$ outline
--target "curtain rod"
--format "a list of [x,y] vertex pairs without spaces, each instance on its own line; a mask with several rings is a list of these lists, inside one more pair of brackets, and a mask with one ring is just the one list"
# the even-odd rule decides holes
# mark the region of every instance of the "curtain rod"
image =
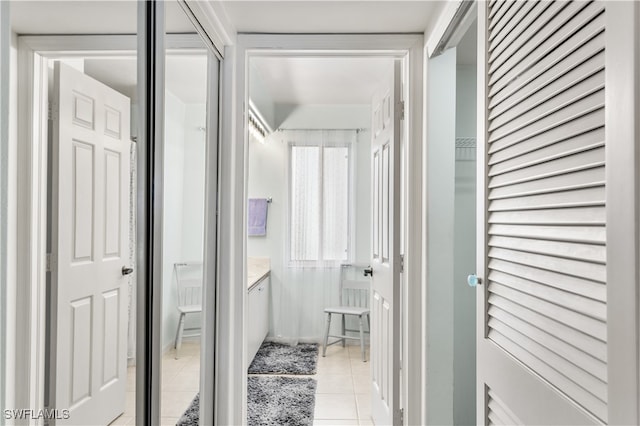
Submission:
[[361,128],[339,129],[321,129],[301,128],[291,129],[283,128],[279,128],[276,130],[280,132],[283,131],[353,131],[360,132],[366,130],[365,128]]

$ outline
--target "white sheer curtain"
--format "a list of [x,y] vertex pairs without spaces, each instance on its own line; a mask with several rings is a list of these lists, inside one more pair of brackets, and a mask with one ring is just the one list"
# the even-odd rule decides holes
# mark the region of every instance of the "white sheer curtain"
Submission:
[[288,218],[284,228],[288,234],[284,241],[284,260],[282,280],[279,286],[273,286],[273,334],[276,339],[292,344],[302,341],[320,341],[324,321],[323,308],[338,303],[338,290],[341,264],[352,259],[354,207],[352,194],[357,134],[356,130],[297,130],[283,132],[283,141],[288,145]]

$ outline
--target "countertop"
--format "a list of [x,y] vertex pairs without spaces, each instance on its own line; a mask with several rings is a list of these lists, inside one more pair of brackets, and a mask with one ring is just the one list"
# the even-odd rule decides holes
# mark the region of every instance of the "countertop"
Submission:
[[270,258],[262,257],[247,257],[247,287],[249,290],[264,278],[269,275],[270,271]]

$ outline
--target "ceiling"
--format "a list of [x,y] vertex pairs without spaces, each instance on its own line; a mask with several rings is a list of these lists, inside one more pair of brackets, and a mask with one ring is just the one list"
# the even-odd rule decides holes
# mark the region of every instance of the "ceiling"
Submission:
[[[11,4],[11,16],[12,30],[19,34],[135,34],[137,27],[137,0],[86,0],[82,1],[74,0],[69,1],[45,0],[13,0]],[[166,27],[168,32],[182,33],[187,32],[194,32],[193,26],[185,15],[177,1],[165,1],[166,9]]]
[[[430,0],[299,0],[263,1],[229,0],[219,2],[229,21],[238,32],[292,33],[421,33],[435,22],[446,2]],[[324,59],[321,66],[314,58],[278,59],[270,58],[256,64],[259,73],[274,96],[275,102],[290,103],[369,103],[371,94],[383,73],[373,59]],[[20,34],[135,34],[137,22],[137,0],[20,0],[11,2],[11,15],[12,29]],[[204,84],[189,84],[195,81],[204,81],[203,75],[195,75],[206,68],[182,57],[177,63],[168,62],[166,75],[169,90],[188,102],[200,102],[204,97]],[[124,91],[135,93],[135,65],[125,59],[90,60],[85,63],[85,71]],[[167,32],[193,32],[193,27],[176,0],[165,0]]]
[[423,0],[403,1],[399,0],[355,1],[318,0],[278,1],[256,1],[233,0],[221,1],[230,20],[238,32],[295,33],[423,33],[425,29],[439,14],[446,1]]
[[[166,61],[165,73],[166,89],[177,97],[185,104],[206,104],[207,84],[207,59],[205,55],[168,55]],[[137,71],[135,58],[93,59],[84,60],[84,72],[88,75],[131,98],[136,98]]]
[[391,60],[380,58],[319,58],[263,57],[251,59],[251,72],[257,72],[260,81],[271,96],[274,103],[291,104],[370,104],[373,93],[383,80],[388,77],[391,69]]
[[[388,0],[350,1],[324,0],[247,1],[243,0],[220,1],[231,23],[238,32],[297,33],[380,33],[407,32],[422,33],[439,14],[446,2],[432,0],[392,1]],[[12,29],[19,34],[135,34],[137,26],[137,0],[65,0],[14,0],[11,4]],[[193,28],[176,0],[165,0],[167,32],[193,32]]]

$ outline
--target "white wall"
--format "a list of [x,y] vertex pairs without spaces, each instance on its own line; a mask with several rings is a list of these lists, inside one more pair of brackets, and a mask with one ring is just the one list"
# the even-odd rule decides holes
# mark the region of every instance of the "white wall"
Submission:
[[201,261],[203,254],[204,232],[204,221],[205,147],[205,139],[206,133],[204,127],[206,120],[206,104],[187,104],[186,109],[186,114],[184,126],[184,165],[183,222],[182,246],[184,259]]
[[360,128],[370,128],[370,120],[368,109],[360,105],[293,105],[277,103],[275,106],[275,117],[279,128],[288,129],[339,129]]
[[[466,283],[466,276],[475,272],[476,234],[476,212],[475,208],[476,186],[476,160],[469,160],[476,157],[465,152],[468,148],[456,150],[455,176],[454,255],[453,307],[454,317],[454,371],[453,398],[453,425],[476,425],[476,312],[476,289],[469,287]],[[476,138],[477,105],[476,100],[476,66],[457,66],[456,73],[456,137]]]
[[427,424],[453,424],[453,359],[454,355],[453,334],[453,320],[454,216],[455,152],[455,112],[456,70],[456,56],[455,49],[451,49],[428,61],[427,104],[427,213],[427,341]]
[[[255,140],[250,140],[248,175],[248,198],[261,198],[272,197],[273,201],[269,206],[266,237],[248,237],[247,256],[271,257],[272,310],[270,336],[278,338],[320,341],[324,323],[323,308],[338,301],[338,269],[308,268],[289,268],[285,263],[285,239],[287,235],[287,187],[288,147],[284,132],[274,132],[263,145]],[[352,128],[368,128],[370,123],[369,105],[306,105],[293,108],[286,107],[287,111],[294,112],[283,121],[288,129],[303,128],[329,129]],[[370,187],[370,131],[359,132],[355,149],[356,234],[355,261],[367,262],[369,257]],[[282,114],[283,108],[275,108]]]
[[276,129],[277,125],[275,117],[275,104],[268,90],[261,77],[258,69],[252,66],[249,75],[250,80],[249,85],[250,99],[258,110],[262,117],[272,129]]
[[[204,126],[206,105],[187,105],[170,92],[166,91],[165,106],[165,149],[163,225],[163,319],[162,343],[164,350],[172,346],[175,337],[179,315],[177,309],[177,293],[176,280],[173,268],[175,263],[190,261],[201,261],[203,256],[204,202],[204,131],[198,129]],[[199,319],[199,315],[191,315],[185,327],[197,326]]]
[[476,65],[456,65],[456,137],[476,137],[477,127],[477,105],[476,101],[477,97],[476,90],[477,82],[476,69]]
[[162,344],[165,349],[175,335],[178,315],[176,309],[176,285],[173,270],[174,263],[181,262],[185,260],[182,256],[182,208],[184,169],[184,126],[186,106],[170,92],[165,91],[165,119],[164,172],[163,241],[163,334]]

